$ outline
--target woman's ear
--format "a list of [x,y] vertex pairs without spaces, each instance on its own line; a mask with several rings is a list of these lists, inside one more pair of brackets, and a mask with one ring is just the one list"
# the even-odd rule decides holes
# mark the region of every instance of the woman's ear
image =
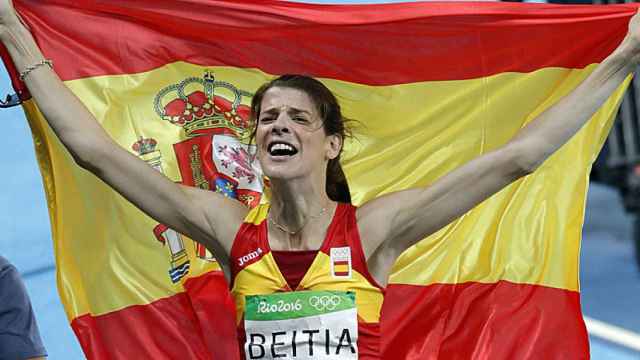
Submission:
[[330,160],[337,158],[340,153],[341,150],[343,145],[343,140],[341,135],[337,134],[332,134],[334,135],[329,135],[327,138],[327,158]]

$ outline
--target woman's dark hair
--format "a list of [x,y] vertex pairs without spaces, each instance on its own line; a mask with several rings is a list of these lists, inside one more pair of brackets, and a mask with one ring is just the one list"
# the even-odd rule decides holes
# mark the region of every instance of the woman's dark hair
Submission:
[[[346,124],[349,120],[342,116],[340,105],[332,92],[323,84],[319,81],[311,77],[302,75],[283,75],[261,86],[257,91],[253,97],[251,105],[251,122],[252,126],[251,141],[255,139],[257,128],[257,118],[260,113],[260,107],[265,93],[270,89],[274,87],[290,88],[302,91],[306,93],[314,103],[319,114],[323,122],[323,128],[326,135],[340,135],[344,141],[346,138],[351,137],[351,133]],[[341,148],[338,156],[328,162],[326,177],[326,191],[330,199],[334,201],[341,202],[350,203],[351,201],[349,189],[345,175],[340,164],[340,158],[342,150]]]

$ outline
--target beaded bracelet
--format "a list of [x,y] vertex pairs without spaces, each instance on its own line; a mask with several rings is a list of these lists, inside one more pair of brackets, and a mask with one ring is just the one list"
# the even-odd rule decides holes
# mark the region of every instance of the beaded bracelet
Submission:
[[19,74],[19,77],[20,81],[24,81],[25,77],[30,73],[36,69],[40,67],[45,65],[49,66],[50,69],[53,69],[53,64],[52,60],[48,59],[45,59],[33,65],[29,66],[23,71]]

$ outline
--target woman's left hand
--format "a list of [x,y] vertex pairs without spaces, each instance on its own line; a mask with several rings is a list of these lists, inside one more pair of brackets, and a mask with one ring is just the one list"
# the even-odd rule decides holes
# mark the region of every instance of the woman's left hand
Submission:
[[628,26],[628,30],[627,34],[624,39],[619,48],[621,50],[625,57],[628,57],[628,61],[636,65],[640,65],[640,7],[635,15],[631,18]]

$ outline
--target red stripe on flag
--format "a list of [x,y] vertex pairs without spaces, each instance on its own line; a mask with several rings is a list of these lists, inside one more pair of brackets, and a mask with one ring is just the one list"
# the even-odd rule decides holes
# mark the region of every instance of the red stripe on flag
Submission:
[[212,357],[205,345],[202,333],[195,315],[190,306],[188,296],[182,293],[144,305],[136,305],[114,312],[98,316],[84,315],[73,320],[71,325],[88,359],[154,359],[167,358],[208,359]]
[[492,284],[472,283],[445,285],[418,286],[391,284],[387,289],[382,311],[381,327],[383,359],[533,359],[589,359],[589,347],[586,329],[580,310],[579,293],[555,288],[502,281]]
[[198,319],[201,331],[204,335],[205,342],[214,359],[235,360],[240,359],[239,348],[237,340],[236,315],[236,308],[235,303],[229,291],[229,286],[221,271],[210,272],[198,277],[189,279],[185,282],[184,286],[189,296],[192,308]]
[[244,68],[257,68],[268,73],[300,73],[374,85],[385,85],[433,80],[450,80],[474,78],[510,71],[528,72],[545,67],[579,68],[600,61],[616,47],[626,32],[627,23],[637,6],[628,4],[616,6],[567,6],[497,3],[428,3],[326,6],[268,1],[160,0],[123,0],[111,2],[16,0],[16,6],[29,24],[46,56],[54,60],[56,72],[65,80],[94,76],[143,72],[180,60],[207,66],[223,65]]
[[334,266],[343,265],[348,265],[349,263],[349,261],[333,261]]
[[87,358],[94,360],[133,359],[239,359],[233,306],[229,309],[229,296],[220,296],[228,292],[223,276],[217,272],[208,274],[189,280],[185,286],[189,293],[182,293],[144,305],[135,305],[110,313],[98,316],[84,315],[74,319],[71,324]]

